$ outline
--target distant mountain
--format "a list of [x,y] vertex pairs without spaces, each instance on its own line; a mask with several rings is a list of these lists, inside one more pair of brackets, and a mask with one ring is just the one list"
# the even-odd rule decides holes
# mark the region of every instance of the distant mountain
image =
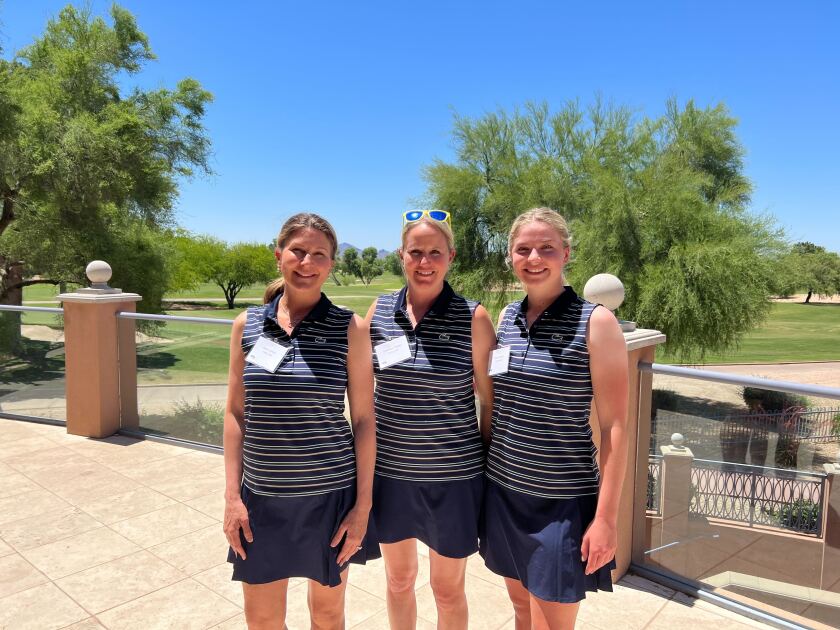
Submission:
[[[338,255],[340,258],[347,249],[354,249],[361,254],[362,249],[364,249],[348,243],[343,242],[338,245]],[[388,251],[390,250],[380,249],[378,252],[378,258],[382,259],[389,255],[394,250]]]

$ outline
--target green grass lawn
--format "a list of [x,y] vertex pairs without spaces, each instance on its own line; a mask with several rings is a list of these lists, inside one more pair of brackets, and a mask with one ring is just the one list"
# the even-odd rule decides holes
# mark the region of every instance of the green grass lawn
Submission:
[[[703,361],[708,364],[727,363],[769,363],[811,361],[840,361],[840,304],[774,303],[768,318],[763,325],[744,336],[738,348],[730,353],[707,355]],[[676,360],[659,351],[657,361],[669,363]]]

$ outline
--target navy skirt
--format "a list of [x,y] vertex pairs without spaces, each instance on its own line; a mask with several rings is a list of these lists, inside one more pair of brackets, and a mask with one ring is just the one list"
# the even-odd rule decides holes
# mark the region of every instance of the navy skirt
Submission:
[[374,477],[373,494],[373,517],[379,542],[389,544],[413,538],[420,540],[440,555],[452,558],[466,558],[478,550],[478,531],[483,493],[484,474],[471,479],[440,482],[418,482],[398,480],[378,475]]
[[[330,543],[342,520],[355,504],[355,488],[332,491],[324,494],[300,497],[267,496],[255,494],[243,485],[241,496],[248,511],[253,542],[249,543],[242,537],[242,543],[247,557],[244,561],[229,548],[228,559],[233,565],[233,580],[256,585],[294,577],[300,577],[314,580],[325,586],[338,586],[341,582],[340,574],[348,565],[338,566],[337,559],[343,541],[333,549]],[[367,536],[362,543],[363,548],[350,558],[350,563],[361,564],[381,556],[370,519]]]
[[564,603],[578,602],[585,598],[585,592],[599,590],[612,591],[611,570],[616,567],[614,559],[591,575],[585,575],[586,563],[581,560],[581,542],[586,529],[594,518],[597,506],[597,494],[567,499],[552,499],[536,497],[504,488],[491,480],[487,480],[480,546],[480,552],[488,569],[501,576],[518,580],[534,596],[545,601]]

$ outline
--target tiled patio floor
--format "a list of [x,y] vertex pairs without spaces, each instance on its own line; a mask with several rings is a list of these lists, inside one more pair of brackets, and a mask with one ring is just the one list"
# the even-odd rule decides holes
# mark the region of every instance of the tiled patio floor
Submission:
[[[223,510],[223,467],[222,456],[118,436],[107,440],[91,440],[67,435],[63,428],[0,419],[0,629],[172,629],[245,628],[239,584],[231,582],[220,518]],[[617,584],[615,593],[590,595],[581,608],[578,627],[608,630],[654,628],[727,628],[768,627],[630,575]],[[513,628],[512,611],[500,578],[487,571],[478,557],[471,557],[468,566],[467,590],[470,606],[470,627],[478,629]],[[347,599],[347,628],[386,629],[384,570],[380,560],[367,566],[351,568]],[[417,585],[418,628],[433,628],[436,617],[427,568],[422,565]],[[304,582],[298,579],[291,585],[288,626],[292,630],[308,627]]]

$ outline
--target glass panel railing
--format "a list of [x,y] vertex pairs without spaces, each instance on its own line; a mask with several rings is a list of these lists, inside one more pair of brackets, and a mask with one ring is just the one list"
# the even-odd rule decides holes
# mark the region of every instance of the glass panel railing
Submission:
[[647,461],[646,535],[643,566],[664,574],[695,582],[698,586],[776,614],[840,626],[840,564],[840,556],[840,515],[830,501],[831,481],[839,478],[830,472],[840,450],[840,400],[654,373],[650,445]]
[[139,424],[143,432],[220,446],[222,442],[222,430],[224,407],[226,399],[230,325],[207,324],[175,319],[160,321],[137,321],[137,377]]
[[24,308],[12,311],[0,305],[0,415],[66,421],[64,334],[61,308]]

